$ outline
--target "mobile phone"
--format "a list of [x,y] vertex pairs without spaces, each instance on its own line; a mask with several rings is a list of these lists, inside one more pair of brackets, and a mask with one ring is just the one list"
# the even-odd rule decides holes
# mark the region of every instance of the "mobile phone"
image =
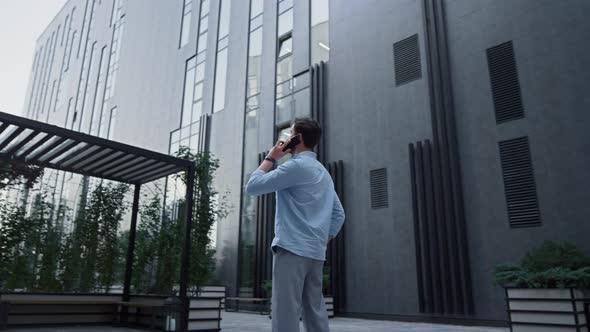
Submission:
[[294,136],[289,142],[289,143],[284,146],[282,150],[284,152],[295,147],[296,146],[301,143],[300,136],[298,135],[296,136]]

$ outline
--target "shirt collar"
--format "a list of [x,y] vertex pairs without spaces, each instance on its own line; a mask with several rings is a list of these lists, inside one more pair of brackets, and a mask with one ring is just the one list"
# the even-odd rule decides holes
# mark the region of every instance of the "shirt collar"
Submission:
[[317,159],[317,154],[315,152],[311,151],[304,151],[299,153],[298,153],[293,156],[293,158],[305,157],[309,157],[312,158]]

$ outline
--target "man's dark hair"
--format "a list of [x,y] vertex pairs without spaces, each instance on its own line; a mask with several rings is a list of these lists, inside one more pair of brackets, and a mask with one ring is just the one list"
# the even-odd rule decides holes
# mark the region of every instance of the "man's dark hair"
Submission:
[[295,133],[301,134],[303,141],[304,145],[309,148],[314,148],[319,142],[321,135],[322,131],[317,121],[310,118],[296,118],[293,123]]

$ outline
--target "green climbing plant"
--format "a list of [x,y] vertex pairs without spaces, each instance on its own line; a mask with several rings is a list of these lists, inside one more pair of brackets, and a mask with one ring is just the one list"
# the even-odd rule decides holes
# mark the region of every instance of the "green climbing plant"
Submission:
[[[213,182],[215,174],[220,165],[218,160],[209,152],[201,152],[193,153],[188,147],[181,147],[176,154],[177,157],[194,161],[195,165],[194,180],[194,204],[191,210],[193,214],[193,226],[191,230],[191,253],[189,285],[192,293],[197,293],[199,286],[204,285],[212,279],[215,270],[214,249],[211,245],[210,233],[215,222],[227,216],[230,206],[227,202],[227,191],[221,198],[214,187]],[[178,176],[186,186],[188,182],[188,178],[186,172]]]

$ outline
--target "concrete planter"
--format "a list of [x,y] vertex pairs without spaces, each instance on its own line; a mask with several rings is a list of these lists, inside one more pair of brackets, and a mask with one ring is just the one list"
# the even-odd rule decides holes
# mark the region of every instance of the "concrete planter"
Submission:
[[331,296],[324,296],[325,304],[326,302],[326,307],[328,314],[329,318],[333,318],[334,316],[334,298]]
[[221,329],[220,323],[221,319],[221,298],[191,297],[189,301],[188,331],[220,331]]
[[506,298],[508,309],[510,327],[512,332],[588,332],[588,303],[590,303],[590,291],[586,289],[576,289],[572,288],[560,289],[538,289],[506,288]]

